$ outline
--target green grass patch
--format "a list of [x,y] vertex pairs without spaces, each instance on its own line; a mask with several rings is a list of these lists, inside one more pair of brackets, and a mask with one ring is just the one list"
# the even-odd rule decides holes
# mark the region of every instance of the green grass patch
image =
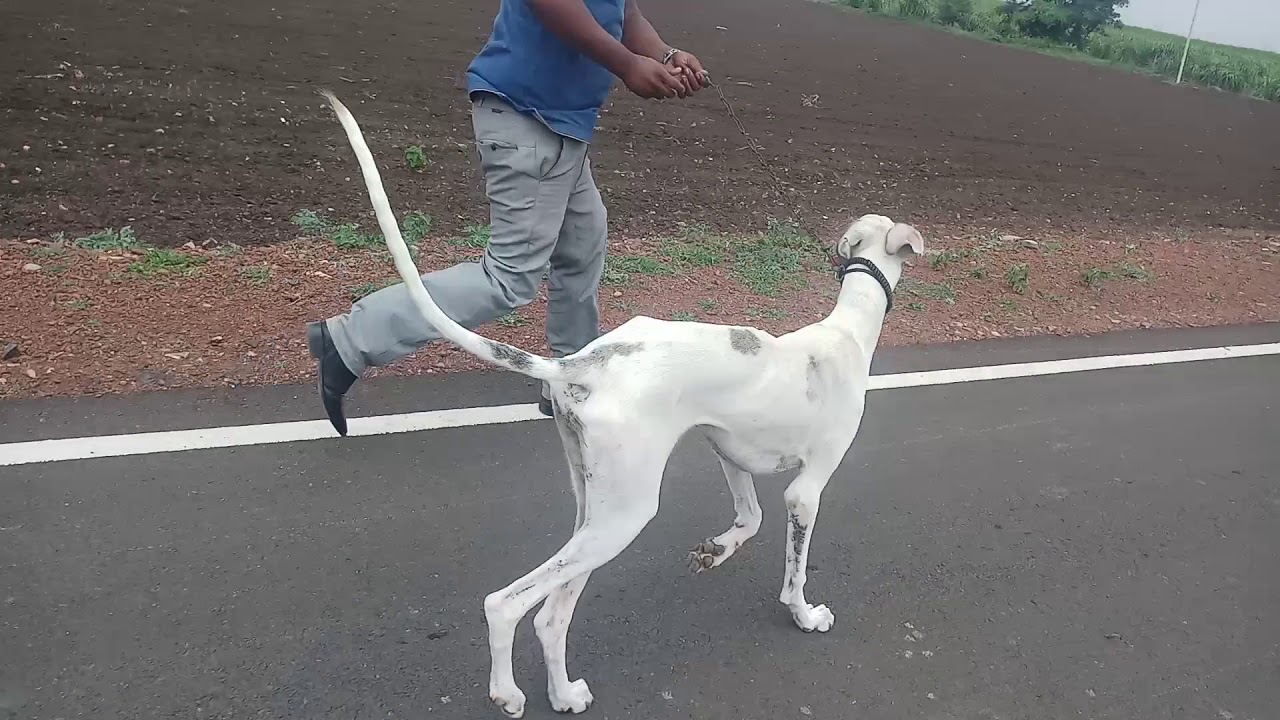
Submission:
[[456,246],[465,247],[480,250],[486,249],[491,239],[491,228],[487,225],[469,225],[464,230],[464,235],[450,239],[450,243]]
[[118,230],[112,229],[103,230],[77,239],[73,242],[77,248],[95,251],[135,251],[143,249],[144,244],[136,235],[131,227],[127,226]]
[[708,299],[703,299],[698,302],[699,309],[705,312],[713,312],[718,309],[719,305],[716,301]]
[[897,290],[907,295],[925,300],[931,300],[944,303],[948,305],[954,305],[957,299],[957,295],[953,286],[946,282],[936,283],[927,282],[912,278],[904,278],[898,282]]
[[797,224],[784,221],[772,221],[764,234],[745,244],[738,247],[733,265],[733,274],[756,294],[766,296],[777,296],[783,288],[804,289],[808,284],[804,277],[806,262],[818,256],[818,248],[815,240],[802,231]]
[[1082,284],[1092,288],[1097,288],[1102,286],[1106,282],[1115,278],[1115,273],[1111,270],[1103,268],[1089,268],[1082,271],[1080,277]]
[[654,258],[643,256],[610,256],[606,257],[601,284],[615,286],[629,285],[635,275],[662,276],[672,275],[676,272],[668,265]]
[[34,258],[47,260],[59,258],[63,257],[66,253],[64,248],[53,246],[46,246],[42,247],[37,247],[31,251]]
[[680,322],[694,322],[698,319],[695,313],[688,311],[677,311],[672,313],[672,320]]
[[[321,213],[307,209],[301,209],[291,218],[291,222],[309,236],[325,238],[342,250],[358,250],[385,249],[386,245],[385,239],[380,232],[365,232],[358,223],[336,223]],[[416,256],[419,245],[432,229],[433,223],[431,216],[417,211],[410,211],[400,221],[402,237],[410,248],[412,254]]]
[[923,302],[918,301],[911,301],[904,304],[905,308],[916,312],[920,312],[925,311],[926,307]]
[[986,267],[982,266],[971,268],[968,273],[969,277],[976,279],[985,279],[988,275],[988,271]]
[[171,249],[161,248],[148,248],[140,260],[130,263],[126,269],[127,273],[136,277],[151,278],[168,275],[192,276],[198,271],[200,266],[206,263],[206,258]]
[[931,267],[936,270],[941,270],[964,259],[969,256],[969,252],[965,250],[955,249],[932,252],[929,257],[929,262]]
[[523,326],[528,324],[528,320],[518,312],[512,312],[497,318],[496,322],[500,325],[511,328]]
[[241,275],[250,283],[256,286],[261,287],[265,286],[270,283],[273,275],[271,268],[266,265],[259,265],[247,267],[241,269]]
[[87,299],[80,298],[65,302],[66,307],[73,310],[82,311],[90,309],[93,305],[92,301]]
[[778,321],[786,320],[790,318],[790,313],[784,309],[766,308],[750,308],[745,312],[750,318]]

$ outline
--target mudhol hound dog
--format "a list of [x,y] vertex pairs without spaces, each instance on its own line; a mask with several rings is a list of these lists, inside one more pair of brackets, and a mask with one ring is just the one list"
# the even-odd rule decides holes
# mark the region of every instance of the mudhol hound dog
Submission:
[[352,114],[330,91],[322,90],[338,117],[355,152],[380,226],[398,271],[419,311],[445,338],[489,363],[548,383],[557,425],[567,458],[577,509],[573,536],[546,562],[484,599],[491,657],[489,696],[509,717],[522,717],[526,698],[512,675],[513,642],[518,622],[541,601],[534,625],[545,655],[550,702],[556,711],[580,713],[594,700],[584,680],[569,681],[566,666],[566,637],[572,614],[591,573],[626,549],[658,511],[661,481],[670,452],[687,431],[703,434],[718,457],[732,494],[736,517],[730,529],[697,545],[690,555],[690,566],[696,573],[718,567],[759,531],[762,518],[752,476],[798,471],[784,493],[787,514],[784,574],[780,598],[801,630],[827,632],[835,617],[825,605],[812,605],[805,596],[807,554],[823,490],[855,438],[862,420],[870,366],[904,261],[925,251],[922,237],[913,227],[873,213],[854,220],[838,242],[840,292],[834,308],[823,320],[777,338],[755,328],[635,317],[566,358],[545,358],[481,336],[450,319],[429,296],[401,234],[372,155]]

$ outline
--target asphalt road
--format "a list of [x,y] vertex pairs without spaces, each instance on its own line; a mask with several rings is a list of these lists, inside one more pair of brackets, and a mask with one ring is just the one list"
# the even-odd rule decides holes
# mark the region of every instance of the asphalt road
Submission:
[[[659,516],[623,555],[592,576],[569,633],[570,674],[587,678],[598,701],[585,717],[732,719],[819,718],[958,719],[1160,718],[1270,720],[1280,702],[1280,359],[1272,356],[878,392],[870,394],[864,430],[824,496],[812,549],[807,595],[837,613],[831,633],[803,635],[776,599],[781,582],[785,477],[757,481],[766,522],[759,537],[721,568],[695,577],[686,571],[686,552],[734,519],[727,489],[713,456],[695,442],[682,443],[669,462]],[[0,718],[500,718],[486,700],[487,652],[481,598],[545,559],[567,538],[573,515],[561,450],[551,423],[532,423],[0,468]],[[13,404],[0,407],[0,442],[316,416],[309,387]],[[1230,342],[1275,342],[1280,330],[1275,327],[964,345],[884,352],[878,369],[920,369]],[[533,399],[523,381],[499,374],[431,381],[390,380],[361,390],[365,413]],[[530,700],[526,718],[550,718],[540,654],[527,618],[517,639],[516,672]]]

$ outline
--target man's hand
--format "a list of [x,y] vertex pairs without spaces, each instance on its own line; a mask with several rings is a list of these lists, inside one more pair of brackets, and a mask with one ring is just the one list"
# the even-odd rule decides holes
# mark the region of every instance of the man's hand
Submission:
[[675,97],[686,97],[691,91],[682,69],[673,65],[664,65],[657,60],[639,55],[633,55],[632,61],[624,71],[621,78],[628,89],[635,94],[645,99],[663,99]]
[[679,51],[670,60],[671,65],[681,71],[681,79],[686,86],[690,94],[698,91],[709,85],[710,79],[698,58],[690,53]]

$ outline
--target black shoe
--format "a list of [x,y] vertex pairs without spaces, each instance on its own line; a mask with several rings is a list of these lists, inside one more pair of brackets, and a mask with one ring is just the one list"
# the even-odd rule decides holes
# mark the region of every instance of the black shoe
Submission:
[[343,397],[358,378],[347,367],[339,355],[328,332],[326,324],[323,321],[309,324],[307,332],[310,354],[317,362],[318,387],[325,410],[335,430],[342,436],[346,436],[348,431],[347,421],[343,409]]
[[555,417],[553,404],[548,394],[549,390],[546,383],[544,381],[541,385],[541,392],[538,405],[539,412],[548,417]]

